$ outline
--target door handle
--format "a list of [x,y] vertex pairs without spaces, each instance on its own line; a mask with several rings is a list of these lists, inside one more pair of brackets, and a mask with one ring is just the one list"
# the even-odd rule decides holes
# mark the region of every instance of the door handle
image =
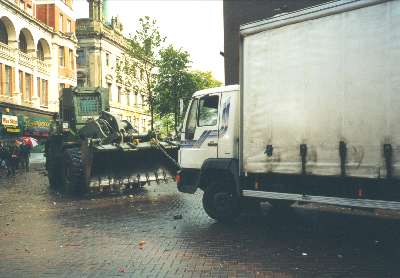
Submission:
[[208,146],[218,146],[218,143],[213,141],[210,141],[208,144]]

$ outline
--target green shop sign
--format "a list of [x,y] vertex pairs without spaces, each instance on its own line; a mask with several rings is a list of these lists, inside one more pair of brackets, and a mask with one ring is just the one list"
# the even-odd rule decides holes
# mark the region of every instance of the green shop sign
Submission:
[[45,117],[24,117],[24,134],[28,135],[37,136],[47,136],[50,126],[50,119]]

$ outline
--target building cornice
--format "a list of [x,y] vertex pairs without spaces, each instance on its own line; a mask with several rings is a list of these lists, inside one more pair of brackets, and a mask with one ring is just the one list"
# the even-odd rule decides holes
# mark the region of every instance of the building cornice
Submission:
[[78,40],[88,38],[97,38],[99,39],[104,38],[126,51],[128,50],[128,41],[124,36],[102,22],[92,20],[88,18],[81,18],[76,20],[76,32]]

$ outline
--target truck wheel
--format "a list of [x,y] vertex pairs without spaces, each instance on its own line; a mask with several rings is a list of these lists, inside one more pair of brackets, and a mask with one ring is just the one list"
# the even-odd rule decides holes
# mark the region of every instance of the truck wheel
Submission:
[[253,214],[258,215],[256,214],[261,214],[261,205],[260,201],[254,199],[248,198],[242,198],[240,201],[240,205],[241,211],[247,214]]
[[48,178],[50,187],[54,189],[61,188],[63,187],[62,170],[61,163],[54,156],[54,154],[50,153],[46,155],[46,169],[48,173]]
[[73,194],[82,193],[86,192],[85,178],[83,170],[83,164],[81,156],[81,152],[79,148],[73,148],[64,150],[64,190],[66,193]]
[[62,172],[61,174],[60,168],[56,168],[55,166],[49,166],[47,170],[48,170],[48,176],[49,184],[51,188],[56,189],[62,187]]
[[235,220],[238,216],[240,212],[239,199],[236,193],[231,189],[227,186],[215,183],[211,184],[205,189],[202,200],[204,209],[209,216],[214,219],[221,222],[231,222]]

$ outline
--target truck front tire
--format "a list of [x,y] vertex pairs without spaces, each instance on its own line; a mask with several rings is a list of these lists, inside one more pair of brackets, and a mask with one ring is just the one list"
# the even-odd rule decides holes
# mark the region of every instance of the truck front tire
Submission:
[[222,184],[218,184],[217,182],[214,182],[205,188],[202,201],[204,209],[209,216],[214,219],[220,222],[232,222],[239,216],[240,212],[239,198],[233,189],[226,185]]

